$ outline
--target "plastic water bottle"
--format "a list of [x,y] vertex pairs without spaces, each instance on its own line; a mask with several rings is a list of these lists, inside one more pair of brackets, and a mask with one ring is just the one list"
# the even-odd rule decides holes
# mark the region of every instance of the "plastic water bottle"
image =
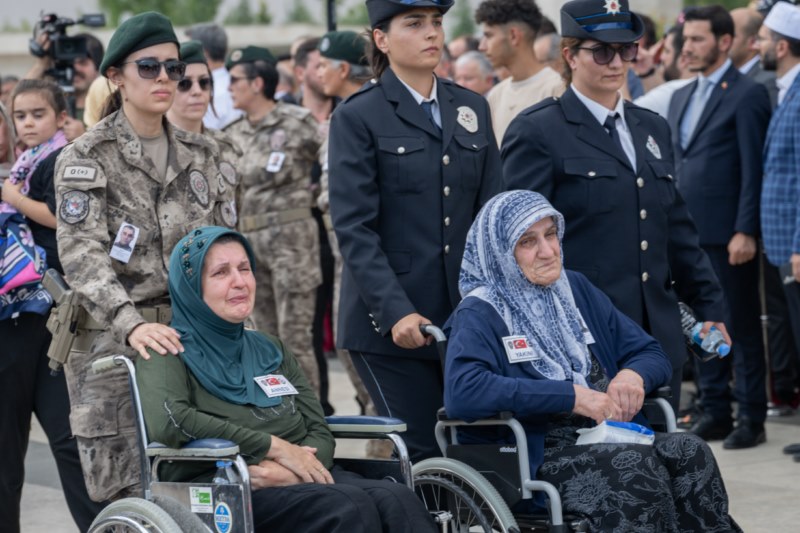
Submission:
[[717,328],[712,326],[709,332],[702,339],[700,333],[704,325],[697,321],[689,307],[681,301],[679,304],[681,323],[683,332],[686,337],[709,355],[700,358],[704,361],[717,357],[722,358],[727,356],[730,352],[730,346],[726,343],[722,334]]
[[239,477],[232,466],[232,461],[220,460],[216,462],[217,469],[212,482],[217,485],[232,484],[238,483]]

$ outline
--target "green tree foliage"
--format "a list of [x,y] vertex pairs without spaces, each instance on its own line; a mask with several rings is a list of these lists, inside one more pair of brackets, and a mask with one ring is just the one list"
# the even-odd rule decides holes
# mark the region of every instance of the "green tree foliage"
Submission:
[[455,3],[454,13],[456,21],[451,33],[454,38],[465,35],[473,35],[477,29],[474,20],[473,10],[468,1],[463,0]]
[[719,4],[726,8],[729,11],[735,8],[741,7],[745,7],[749,4],[749,0],[684,0],[684,6],[702,6],[706,5]]
[[287,20],[289,23],[308,24],[314,24],[316,21],[306,6],[303,0],[293,0],[293,5],[288,15]]
[[251,9],[249,0],[239,0],[239,3],[233,8],[229,12],[224,19],[224,24],[229,25],[248,25],[254,23],[254,18]]
[[272,20],[272,16],[265,1],[261,0],[259,3],[259,9],[256,15],[256,23],[266,25],[271,24]]
[[174,25],[187,25],[200,22],[208,22],[215,18],[221,0],[98,0],[99,7],[106,13],[109,25],[115,27],[119,25],[122,16],[126,14],[135,14],[147,11],[157,11],[170,18]]
[[338,21],[340,25],[361,26],[369,26],[369,18],[365,3],[360,3],[351,7],[344,15],[340,17]]

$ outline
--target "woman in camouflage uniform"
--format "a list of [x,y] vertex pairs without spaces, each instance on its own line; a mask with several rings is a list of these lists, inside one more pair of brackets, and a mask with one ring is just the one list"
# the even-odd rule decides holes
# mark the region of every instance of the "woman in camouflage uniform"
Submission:
[[250,46],[232,51],[226,64],[231,77],[230,90],[235,108],[243,110],[245,115],[224,129],[245,152],[237,167],[242,178],[239,228],[252,245],[259,264],[255,274],[262,291],[252,315],[258,329],[280,337],[295,355],[315,392],[319,395],[319,372],[312,345],[312,324],[315,310],[316,290],[322,281],[320,266],[318,226],[311,213],[314,198],[310,187],[311,169],[315,162],[320,145],[317,124],[309,110],[273,100],[278,77],[274,58],[268,49]]
[[55,173],[58,227],[58,246],[67,281],[78,294],[86,315],[65,367],[71,402],[71,425],[78,442],[84,473],[91,498],[98,500],[140,494],[140,472],[126,371],[120,370],[95,376],[90,370],[91,362],[103,356],[118,353],[147,356],[148,347],[163,355],[183,351],[179,336],[168,324],[171,317],[167,285],[167,267],[171,250],[180,238],[196,227],[215,224],[233,227],[237,217],[232,193],[237,181],[233,167],[219,164],[216,142],[172,127],[165,118],[186,67],[179,59],[178,40],[167,17],[149,11],[126,20],[113,35],[100,70],[116,88],[109,100],[109,115],[60,154]]

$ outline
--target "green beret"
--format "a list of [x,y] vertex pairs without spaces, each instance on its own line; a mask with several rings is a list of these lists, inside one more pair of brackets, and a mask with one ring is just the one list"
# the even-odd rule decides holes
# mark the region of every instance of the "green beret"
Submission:
[[132,53],[154,45],[165,43],[173,43],[178,46],[179,42],[169,19],[160,13],[150,11],[133,16],[121,24],[113,34],[100,67],[100,73],[106,75],[107,69],[112,66],[117,66]]
[[357,33],[352,31],[333,31],[324,35],[319,44],[319,50],[321,55],[331,59],[345,61],[352,64],[361,65],[367,65],[368,62],[365,55],[366,43],[366,39]]
[[247,46],[247,47],[235,49],[230,53],[225,63],[225,67],[229,70],[234,66],[241,63],[252,63],[260,60],[272,64],[273,66],[277,64],[277,61],[269,49],[255,46]]
[[180,60],[187,64],[198,63],[207,64],[207,62],[201,42],[196,40],[190,40],[180,44]]

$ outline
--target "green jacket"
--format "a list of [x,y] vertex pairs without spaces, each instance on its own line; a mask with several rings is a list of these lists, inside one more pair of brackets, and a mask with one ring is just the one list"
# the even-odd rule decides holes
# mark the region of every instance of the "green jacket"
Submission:
[[[204,438],[222,438],[238,443],[241,454],[248,464],[256,464],[264,459],[270,447],[272,434],[294,444],[317,447],[317,458],[327,468],[332,468],[335,441],[325,421],[321,406],[294,357],[279,339],[265,334],[283,353],[282,365],[273,373],[285,375],[298,391],[297,395],[282,397],[281,404],[273,407],[261,408],[251,405],[236,405],[220,399],[205,390],[184,364],[180,357],[160,355],[151,351],[150,359],[137,358],[136,364],[138,384],[149,442],[161,442],[169,447],[178,448],[192,440]],[[213,474],[214,465],[199,467],[186,463],[177,463],[160,474],[162,480],[193,479]]]

